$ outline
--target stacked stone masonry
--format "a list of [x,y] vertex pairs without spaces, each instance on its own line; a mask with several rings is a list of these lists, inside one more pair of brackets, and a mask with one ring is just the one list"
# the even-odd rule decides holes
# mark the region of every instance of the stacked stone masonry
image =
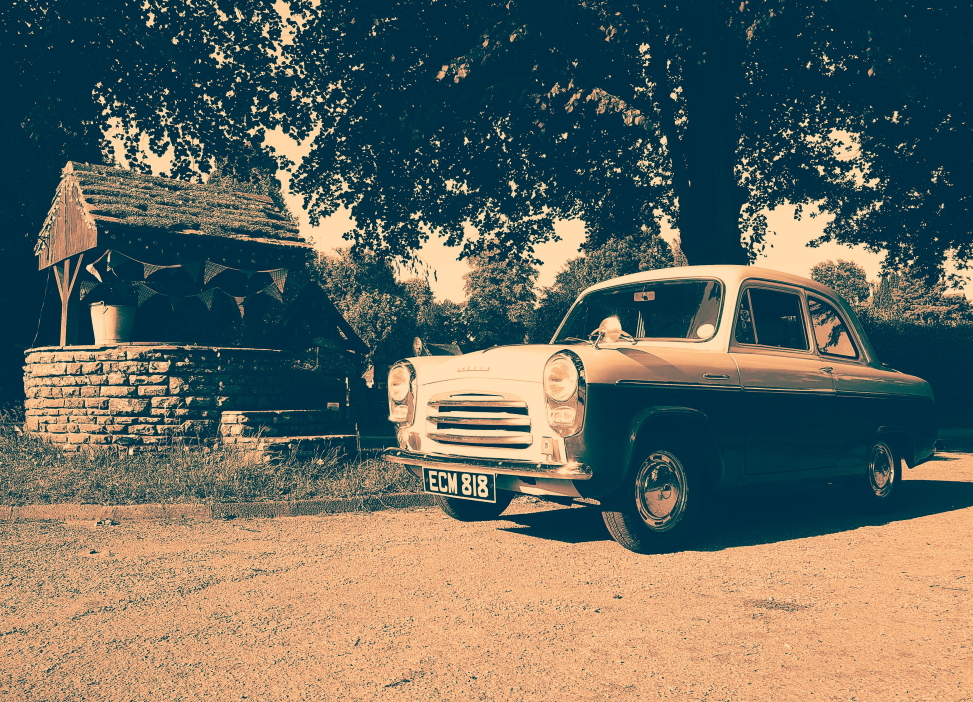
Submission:
[[219,436],[221,412],[227,411],[280,409],[294,393],[289,374],[295,362],[291,354],[275,350],[155,345],[120,345],[116,346],[39,348],[27,351],[25,371],[26,409],[25,430],[32,435],[46,438],[69,449],[104,445],[145,446],[164,444],[176,438],[206,441]]

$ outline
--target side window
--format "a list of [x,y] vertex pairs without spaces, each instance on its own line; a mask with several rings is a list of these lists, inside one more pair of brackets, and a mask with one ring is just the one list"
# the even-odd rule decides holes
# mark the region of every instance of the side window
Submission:
[[798,350],[808,350],[808,342],[800,295],[795,293],[759,288],[749,288],[741,300],[741,306],[738,314],[736,338],[739,343],[759,345]]
[[808,306],[818,350],[823,354],[850,358],[854,358],[858,355],[856,349],[846,326],[838,311],[829,303],[817,298],[808,296]]

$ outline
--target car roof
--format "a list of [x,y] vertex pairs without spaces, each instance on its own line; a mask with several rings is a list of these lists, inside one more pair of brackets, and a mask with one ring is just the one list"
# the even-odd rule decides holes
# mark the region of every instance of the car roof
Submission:
[[629,284],[661,280],[708,278],[715,278],[722,281],[728,286],[737,286],[745,280],[756,279],[795,285],[818,291],[829,296],[835,296],[834,291],[827,287],[810,279],[788,273],[752,266],[730,265],[700,265],[658,269],[631,274],[604,281],[587,288],[583,293]]

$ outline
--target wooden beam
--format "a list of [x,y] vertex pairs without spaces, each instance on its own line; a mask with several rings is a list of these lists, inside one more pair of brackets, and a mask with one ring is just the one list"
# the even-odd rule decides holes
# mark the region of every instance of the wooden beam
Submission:
[[67,258],[61,263],[53,266],[61,303],[61,317],[59,345],[63,347],[67,345],[68,321],[68,315],[70,299],[76,283],[81,267],[84,254],[82,252],[78,257],[74,267],[73,275],[71,268],[72,257]]

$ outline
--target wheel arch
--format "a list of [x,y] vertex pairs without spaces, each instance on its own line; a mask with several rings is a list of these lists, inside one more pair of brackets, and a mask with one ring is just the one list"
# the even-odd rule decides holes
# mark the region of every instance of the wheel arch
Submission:
[[907,466],[911,468],[916,465],[916,458],[915,441],[913,435],[907,430],[901,426],[889,425],[877,427],[872,441],[886,441],[897,454],[905,459]]
[[629,479],[638,468],[642,457],[657,443],[677,442],[701,459],[701,464],[707,467],[706,474],[712,486],[718,486],[723,482],[724,464],[720,442],[707,416],[698,410],[686,407],[654,407],[640,413],[633,419],[628,460],[624,480]]

